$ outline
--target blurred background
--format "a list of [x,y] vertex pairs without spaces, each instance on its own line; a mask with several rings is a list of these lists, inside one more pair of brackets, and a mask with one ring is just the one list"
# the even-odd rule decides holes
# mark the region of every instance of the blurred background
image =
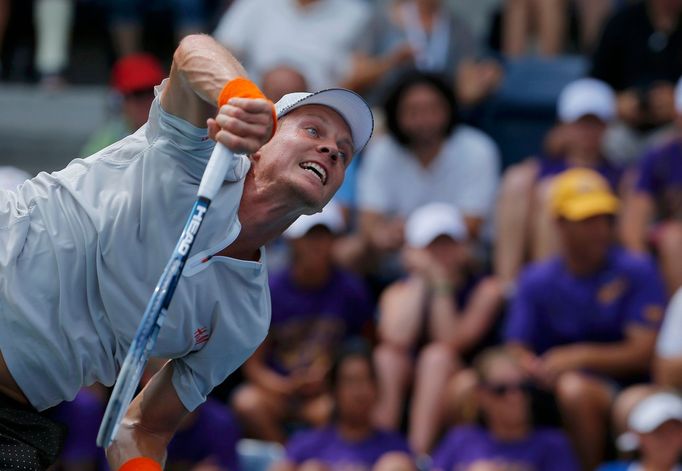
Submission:
[[[259,350],[184,423],[169,451],[168,469],[265,471],[379,469],[466,471],[679,469],[682,449],[682,175],[682,0],[0,0],[0,187],[10,190],[38,173],[58,171],[74,159],[88,157],[145,125],[156,87],[166,77],[178,42],[187,34],[208,33],[230,50],[273,102],[288,92],[343,86],[366,97],[375,112],[376,130],[368,147],[353,159],[341,191],[322,213],[300,219],[267,249],[274,317],[269,336]],[[96,384],[51,412],[71,428],[59,470],[107,469],[95,438],[109,389]],[[151,375],[165,360],[157,358],[148,369]]]

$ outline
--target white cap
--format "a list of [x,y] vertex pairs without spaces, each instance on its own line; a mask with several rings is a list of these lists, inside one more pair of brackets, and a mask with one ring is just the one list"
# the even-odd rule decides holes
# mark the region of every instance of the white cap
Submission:
[[0,189],[14,190],[21,184],[27,180],[31,178],[31,175],[24,171],[18,168],[11,166],[0,166]]
[[461,241],[467,238],[467,230],[462,216],[458,209],[451,205],[446,203],[434,202],[423,206],[415,210],[409,217],[405,226],[405,238],[408,246],[419,248],[425,248],[438,237],[442,235],[447,235],[457,241]]
[[658,392],[646,397],[638,402],[632,409],[628,415],[628,425],[629,431],[622,434],[618,437],[616,443],[618,448],[622,451],[635,451],[639,446],[639,438],[637,433],[650,433],[669,420],[677,420],[682,422],[682,398],[676,394],[669,392]]
[[314,227],[320,225],[326,227],[333,234],[340,234],[345,228],[345,222],[340,207],[332,201],[325,206],[322,211],[311,215],[301,215],[282,235],[288,239],[296,239],[304,236]]
[[593,115],[605,122],[609,122],[615,118],[616,112],[616,97],[614,91],[609,85],[602,81],[590,78],[583,78],[572,82],[563,89],[558,99],[557,112],[560,121],[566,123],[570,123],[574,122],[580,118],[589,115]]
[[675,90],[675,108],[677,113],[681,115],[682,115],[682,76],[678,81]]
[[349,126],[352,136],[355,154],[359,152],[365,147],[372,134],[374,124],[373,115],[369,106],[361,96],[350,90],[339,88],[330,88],[313,93],[301,92],[290,93],[283,96],[275,105],[278,119],[282,117],[291,111],[305,105],[317,104],[329,107],[339,113]]
[[636,404],[628,416],[628,426],[632,431],[640,433],[648,433],[653,431],[661,425],[669,420],[677,420],[682,422],[682,398],[674,393],[668,392],[661,392],[650,395]]

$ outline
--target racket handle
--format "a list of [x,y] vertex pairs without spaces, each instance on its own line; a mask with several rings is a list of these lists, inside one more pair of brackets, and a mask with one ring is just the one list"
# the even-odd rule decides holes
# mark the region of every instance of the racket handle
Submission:
[[215,197],[223,182],[228,169],[234,157],[231,151],[227,149],[224,145],[217,143],[214,148],[209,161],[204,171],[200,184],[198,192],[198,196],[211,200]]

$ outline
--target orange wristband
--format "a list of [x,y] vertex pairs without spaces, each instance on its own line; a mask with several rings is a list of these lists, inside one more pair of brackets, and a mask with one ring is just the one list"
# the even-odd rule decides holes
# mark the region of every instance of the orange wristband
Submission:
[[145,457],[138,457],[129,460],[125,462],[119,470],[120,471],[162,471],[162,468],[160,464],[152,459]]
[[263,99],[268,100],[272,107],[273,127],[272,134],[274,135],[277,125],[277,118],[275,106],[263,93],[255,83],[244,77],[238,77],[227,82],[224,86],[218,98],[218,107],[220,108],[232,98],[240,98]]

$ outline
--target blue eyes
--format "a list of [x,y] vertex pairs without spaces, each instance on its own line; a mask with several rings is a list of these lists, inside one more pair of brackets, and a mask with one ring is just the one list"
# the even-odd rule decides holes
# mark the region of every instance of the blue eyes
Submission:
[[[306,132],[312,137],[316,138],[320,137],[319,130],[315,127],[311,126],[305,128]],[[340,150],[338,150],[338,156],[345,161],[349,158],[347,153]]]

